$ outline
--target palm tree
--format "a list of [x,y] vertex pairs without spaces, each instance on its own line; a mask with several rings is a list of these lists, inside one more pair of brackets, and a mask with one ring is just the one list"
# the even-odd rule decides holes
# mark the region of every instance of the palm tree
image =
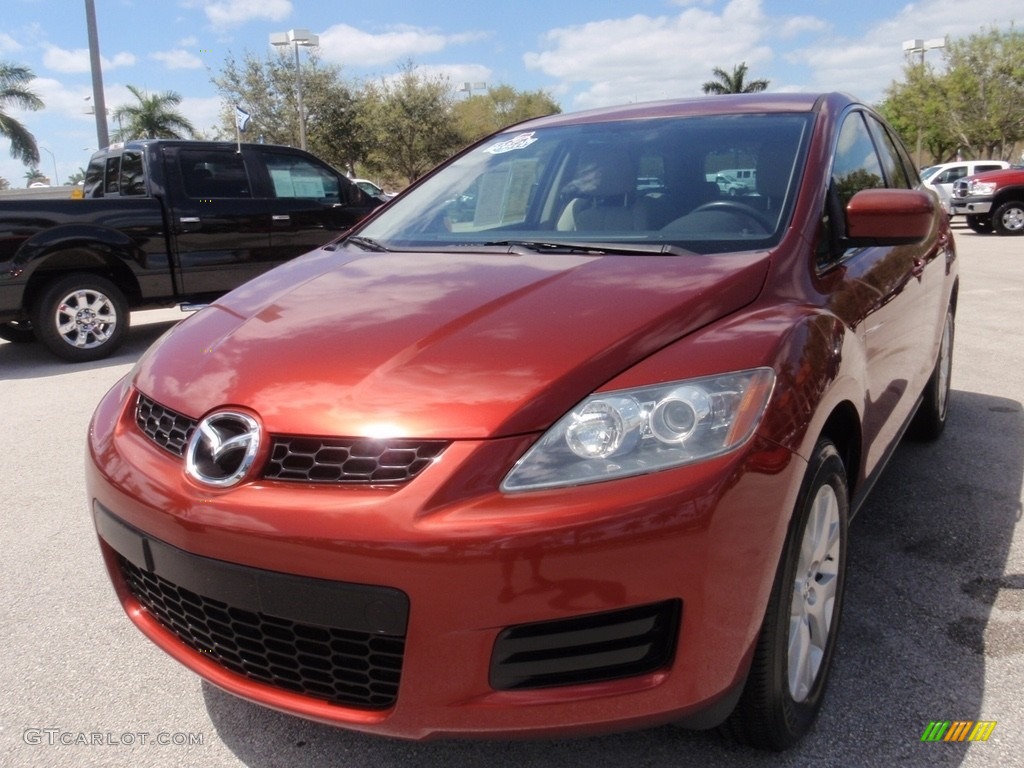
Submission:
[[121,105],[114,110],[113,117],[122,126],[114,134],[114,141],[150,138],[179,139],[194,136],[195,130],[187,118],[175,109],[183,99],[178,93],[171,91],[151,95],[129,84],[128,88],[140,103]]
[[22,123],[5,113],[4,108],[9,104],[27,110],[37,111],[43,108],[45,103],[25,84],[35,77],[31,69],[6,62],[0,61],[0,136],[8,139],[11,144],[11,156],[22,161],[26,164],[37,164],[40,159],[38,148],[34,137]]
[[744,62],[734,67],[731,75],[724,70],[717,67],[712,70],[716,79],[704,83],[702,87],[704,93],[718,95],[762,92],[768,88],[769,81],[765,79],[752,80],[748,84],[744,82],[748,69],[747,64]]
[[33,167],[25,173],[26,187],[27,189],[32,184],[38,182],[48,183],[48,179],[37,167]]

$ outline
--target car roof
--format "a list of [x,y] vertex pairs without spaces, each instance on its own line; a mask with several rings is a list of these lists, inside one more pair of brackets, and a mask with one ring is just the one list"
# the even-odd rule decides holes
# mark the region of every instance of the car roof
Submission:
[[708,96],[640,103],[593,109],[579,112],[563,113],[532,119],[513,126],[509,130],[531,129],[559,125],[679,116],[809,112],[817,111],[824,100],[832,101],[840,108],[848,104],[860,103],[851,96],[839,93],[757,93]]

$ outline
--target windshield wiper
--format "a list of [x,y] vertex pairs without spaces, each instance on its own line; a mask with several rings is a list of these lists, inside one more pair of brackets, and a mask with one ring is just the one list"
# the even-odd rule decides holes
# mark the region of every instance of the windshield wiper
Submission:
[[345,239],[345,243],[352,243],[368,251],[381,252],[389,252],[389,249],[372,239],[359,236],[351,236]]
[[507,246],[511,249],[518,247],[541,253],[577,253],[601,255],[694,255],[693,252],[672,244],[665,243],[645,245],[631,245],[615,243],[599,243],[564,241],[560,242],[522,240],[485,241],[484,246]]

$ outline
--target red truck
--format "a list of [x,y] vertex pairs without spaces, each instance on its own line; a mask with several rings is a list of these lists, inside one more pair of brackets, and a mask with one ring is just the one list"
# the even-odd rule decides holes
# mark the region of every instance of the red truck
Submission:
[[984,172],[955,181],[952,196],[952,214],[965,215],[968,226],[977,233],[996,233],[1002,235],[1021,235],[1024,231],[1024,167],[1019,166],[1009,169]]

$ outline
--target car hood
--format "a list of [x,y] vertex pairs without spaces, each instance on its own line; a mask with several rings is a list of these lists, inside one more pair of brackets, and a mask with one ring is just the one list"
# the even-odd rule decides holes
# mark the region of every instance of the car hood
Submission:
[[630,256],[403,253],[370,253],[323,249],[289,263],[243,286],[173,329],[140,360],[134,384],[166,407],[196,418],[223,406],[252,409],[271,433],[318,435],[468,439],[527,433],[545,429],[581,399],[630,366],[682,336],[753,301],[764,283],[769,257],[767,251],[707,256]]

